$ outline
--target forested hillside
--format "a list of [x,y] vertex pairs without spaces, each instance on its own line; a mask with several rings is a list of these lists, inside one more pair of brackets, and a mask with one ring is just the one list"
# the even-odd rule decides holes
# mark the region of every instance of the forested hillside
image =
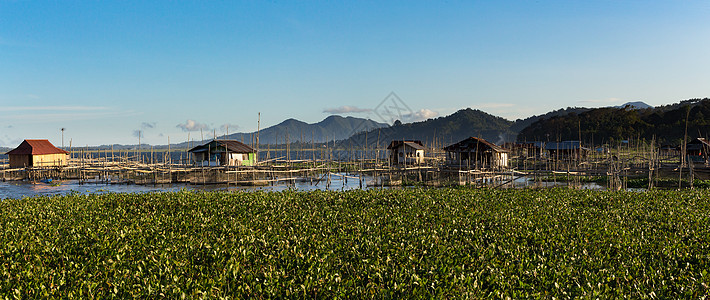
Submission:
[[679,144],[684,137],[687,118],[687,132],[689,138],[698,137],[705,137],[710,135],[710,99],[693,99],[670,105],[644,109],[614,108],[603,108],[593,109],[580,113],[572,112],[566,115],[540,120],[521,130],[517,137],[518,141],[578,140],[579,139],[593,144],[612,143],[619,140],[638,139],[644,139],[648,141],[655,138],[658,143],[673,144]]
[[380,146],[388,144],[392,140],[419,140],[430,145],[436,136],[436,144],[450,144],[472,136],[481,137],[492,142],[497,143],[514,139],[516,133],[509,129],[514,122],[477,110],[466,108],[458,111],[448,116],[431,119],[425,121],[405,124],[398,123],[390,127],[372,130],[366,133],[361,133],[339,143],[343,148],[352,145],[365,145],[366,140],[369,147],[375,146],[379,139]]

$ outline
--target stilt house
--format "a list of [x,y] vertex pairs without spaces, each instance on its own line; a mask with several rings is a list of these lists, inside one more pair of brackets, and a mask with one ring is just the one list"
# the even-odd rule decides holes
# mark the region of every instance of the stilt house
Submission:
[[193,148],[188,151],[192,154],[192,160],[195,165],[206,166],[253,166],[256,162],[256,152],[254,149],[243,143],[235,140],[215,140]]
[[710,150],[710,143],[704,138],[697,138],[687,143],[686,148],[686,152],[692,161],[697,162],[704,162],[708,161],[708,153]]
[[392,141],[387,148],[389,151],[389,158],[392,165],[402,165],[400,164],[410,165],[419,164],[424,162],[424,147],[421,141],[416,140],[416,141],[401,140],[399,141]]
[[484,139],[475,137],[471,137],[443,148],[446,152],[446,158],[449,165],[472,169],[484,169],[489,168],[493,169],[508,168],[508,157],[509,151],[489,142]]
[[11,168],[44,167],[66,166],[69,152],[58,148],[45,139],[26,139],[16,148],[8,152],[9,162],[10,169]]

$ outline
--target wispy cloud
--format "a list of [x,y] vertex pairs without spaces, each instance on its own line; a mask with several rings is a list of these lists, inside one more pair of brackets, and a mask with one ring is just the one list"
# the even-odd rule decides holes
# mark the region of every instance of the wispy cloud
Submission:
[[22,139],[13,138],[8,135],[3,135],[5,136],[0,137],[0,146],[11,147],[15,147],[21,143],[22,141]]
[[440,116],[438,112],[427,109],[421,109],[421,110],[407,114],[403,115],[404,120],[401,121],[406,122],[415,122],[422,121]]
[[221,131],[223,132],[227,132],[228,130],[232,132],[232,133],[239,129],[239,125],[233,124],[222,124],[220,127]]
[[197,131],[209,129],[209,126],[205,124],[196,122],[196,121],[189,119],[184,123],[182,123],[175,126],[187,132],[190,131]]
[[132,136],[138,138],[141,136],[143,136],[142,132],[139,130],[133,130],[132,132]]
[[107,110],[111,107],[102,106],[0,106],[0,111],[16,112],[19,111],[90,111]]
[[323,110],[324,113],[339,114],[352,113],[356,113],[371,112],[372,110],[373,109],[368,109],[360,108],[353,106],[340,106],[342,107],[332,108],[327,108]]

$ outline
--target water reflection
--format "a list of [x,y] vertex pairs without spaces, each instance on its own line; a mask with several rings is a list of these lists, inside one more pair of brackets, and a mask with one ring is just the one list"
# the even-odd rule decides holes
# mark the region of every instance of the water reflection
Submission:
[[[281,191],[291,189],[304,191],[315,190],[343,190],[377,188],[382,186],[372,176],[363,176],[361,181],[356,175],[340,176],[345,174],[331,174],[330,181],[325,178],[307,179],[301,179],[264,186],[239,186],[222,184],[210,185],[176,184],[139,185],[133,184],[86,183],[82,184],[75,180],[55,181],[48,183],[33,183],[26,181],[16,181],[0,182],[0,199],[42,196],[64,195],[72,193],[88,194],[93,193],[140,193],[160,191],[178,191],[183,189],[199,191]],[[605,190],[605,187],[594,183],[584,183],[571,185],[566,182],[559,182],[535,181],[531,178],[520,177],[515,179],[512,186],[507,184],[500,187],[505,188],[547,188],[572,186],[579,189]]]
[[[357,179],[336,176],[332,176],[329,183],[325,180],[298,180],[286,182],[280,182],[274,185],[260,186],[239,186],[222,184],[210,185],[174,184],[141,185],[129,184],[87,183],[81,184],[76,180],[53,181],[49,183],[33,183],[26,181],[16,181],[0,182],[0,199],[42,196],[64,195],[72,193],[88,194],[93,193],[139,193],[161,191],[178,191],[183,189],[199,191],[257,191],[261,190],[268,191],[281,191],[291,189],[307,191],[312,190],[344,190],[357,189],[361,188],[361,181]],[[362,182],[362,188],[368,188],[367,183],[372,181],[372,177],[364,176]]]

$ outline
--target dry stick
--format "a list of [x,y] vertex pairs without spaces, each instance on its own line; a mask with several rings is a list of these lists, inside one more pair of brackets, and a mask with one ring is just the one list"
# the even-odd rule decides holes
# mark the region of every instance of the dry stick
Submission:
[[257,163],[259,160],[259,146],[260,142],[259,138],[260,136],[260,112],[258,112],[257,128],[256,147],[255,163]]
[[683,167],[685,163],[685,160],[687,152],[687,135],[688,119],[690,110],[690,106],[688,104],[686,111],[686,115],[685,130],[682,149],[681,164],[679,168],[679,180],[678,185],[679,190],[681,188],[682,172]]

